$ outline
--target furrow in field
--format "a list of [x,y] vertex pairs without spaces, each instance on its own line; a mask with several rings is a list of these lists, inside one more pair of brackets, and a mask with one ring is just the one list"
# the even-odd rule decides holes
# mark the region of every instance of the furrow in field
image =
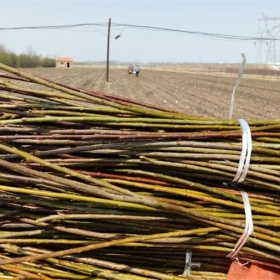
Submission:
[[[191,115],[212,117],[219,118],[228,118],[228,114],[231,96],[236,80],[237,76],[218,73],[213,74],[189,72],[176,72],[152,70],[143,68],[138,78],[133,75],[128,75],[126,68],[111,67],[109,73],[109,82],[106,81],[106,67],[77,67],[73,69],[40,68],[24,70],[49,79],[62,83],[84,89],[107,93],[154,105],[158,107],[165,108],[170,110],[184,112]],[[258,119],[266,119],[279,118],[280,96],[280,80],[276,78],[272,79],[274,80],[248,76],[244,76],[235,94],[234,114],[233,118]]]

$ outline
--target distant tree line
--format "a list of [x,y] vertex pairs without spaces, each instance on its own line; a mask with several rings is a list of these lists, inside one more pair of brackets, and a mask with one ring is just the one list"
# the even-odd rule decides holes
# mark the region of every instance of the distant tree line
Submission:
[[35,54],[37,53],[30,49],[26,53],[20,54],[18,55],[8,50],[1,44],[0,45],[0,63],[16,68],[25,68],[46,67],[55,67],[55,59],[49,58],[43,58],[39,55]]

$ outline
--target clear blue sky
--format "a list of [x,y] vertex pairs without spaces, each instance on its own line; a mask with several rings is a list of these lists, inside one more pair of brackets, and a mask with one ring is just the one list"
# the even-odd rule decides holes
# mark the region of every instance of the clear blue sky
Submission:
[[[239,63],[242,59],[240,54],[245,53],[248,63],[255,63],[258,56],[259,44],[252,41],[243,41],[219,39],[213,37],[193,35],[178,32],[156,31],[147,29],[115,27],[116,23],[176,29],[199,32],[256,37],[259,30],[259,20],[264,15],[268,17],[280,17],[280,1],[253,0],[237,1],[224,0],[216,1],[206,1],[146,0],[111,1],[107,0],[51,0],[47,1],[41,0],[0,0],[1,15],[0,20],[0,28],[28,26],[55,25],[90,23],[104,23],[104,26],[86,26],[78,28],[39,30],[18,30],[0,31],[0,43],[10,50],[18,54],[25,52],[30,48],[42,57],[71,56],[77,61],[106,61],[108,21],[111,17],[112,24],[110,46],[110,60],[149,62],[208,62]],[[115,40],[115,36],[122,35],[119,39]]]

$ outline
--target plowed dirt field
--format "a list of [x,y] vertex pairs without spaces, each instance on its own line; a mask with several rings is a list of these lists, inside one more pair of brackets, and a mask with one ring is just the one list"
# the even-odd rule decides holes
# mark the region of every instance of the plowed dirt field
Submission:
[[[146,68],[142,68],[139,77],[127,74],[127,69],[123,67],[110,67],[109,78],[110,82],[106,82],[106,67],[79,67],[72,69],[34,69],[24,70],[49,79],[80,88],[109,93],[175,111],[183,112],[192,115],[227,119],[229,115],[229,109],[231,97],[237,78],[237,74],[228,74],[220,72],[195,71],[185,70],[175,71]],[[233,115],[233,119],[275,119],[280,118],[280,78],[265,76],[248,75],[244,72],[241,82],[235,94],[235,99]]]

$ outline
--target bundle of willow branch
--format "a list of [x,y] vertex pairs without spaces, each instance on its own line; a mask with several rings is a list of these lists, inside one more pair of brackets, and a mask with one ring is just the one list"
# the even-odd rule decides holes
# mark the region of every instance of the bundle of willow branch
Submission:
[[[4,280],[17,275],[29,279],[186,279],[192,267],[190,279],[225,279],[231,260],[225,256],[230,253],[244,231],[245,225],[244,204],[238,187],[248,192],[253,216],[254,232],[238,255],[238,259],[265,263],[280,268],[280,210],[279,203],[280,177],[280,120],[249,120],[253,144],[250,167],[246,179],[237,186],[231,183],[238,167],[242,145],[242,133],[237,120],[221,120],[197,117],[169,111],[115,96],[63,85],[0,64],[2,71],[0,85],[0,197],[1,216],[0,221],[0,269]],[[185,266],[185,254],[191,251],[193,265]]]

